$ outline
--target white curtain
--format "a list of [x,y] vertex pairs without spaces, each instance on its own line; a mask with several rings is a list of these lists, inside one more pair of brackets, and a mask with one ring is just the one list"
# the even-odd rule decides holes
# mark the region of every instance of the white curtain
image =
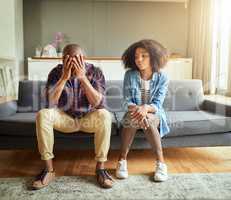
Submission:
[[231,7],[231,0],[216,0],[215,2],[214,17],[213,39],[212,70],[212,93],[221,94],[231,96],[231,13],[230,9]]
[[189,33],[188,46],[188,56],[193,58],[193,79],[202,79],[205,93],[210,94],[219,94],[231,96],[231,10],[231,0],[191,0],[189,9],[190,9]]
[[188,57],[193,57],[193,75],[192,73],[194,79],[200,79],[203,81],[204,93],[211,93],[211,67],[212,63],[211,56],[212,58],[213,36],[213,19],[214,21],[213,15],[215,3],[215,0],[191,0],[189,7],[190,11],[189,12],[189,23],[188,46],[188,52],[187,50]]
[[229,44],[229,55],[228,60],[229,60],[227,68],[228,68],[228,75],[227,86],[226,95],[230,97],[231,97],[231,31],[230,29]]

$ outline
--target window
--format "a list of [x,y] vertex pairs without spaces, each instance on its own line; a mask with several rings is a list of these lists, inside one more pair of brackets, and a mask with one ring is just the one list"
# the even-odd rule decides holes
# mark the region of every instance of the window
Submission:
[[223,94],[226,92],[227,88],[228,79],[229,61],[229,51],[231,51],[231,10],[230,12],[231,4],[231,0],[216,0],[214,10],[214,20],[213,39],[213,43],[212,64],[212,75],[213,89],[213,93],[218,93]]

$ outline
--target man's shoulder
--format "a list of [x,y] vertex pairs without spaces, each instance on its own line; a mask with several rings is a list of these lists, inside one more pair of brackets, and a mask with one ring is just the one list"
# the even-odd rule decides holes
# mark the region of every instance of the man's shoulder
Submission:
[[88,73],[94,74],[94,75],[98,74],[102,74],[103,76],[103,71],[100,69],[101,68],[91,63],[86,63]]
[[57,66],[52,69],[49,73],[49,76],[56,75],[60,74],[62,71],[63,65],[62,64],[58,64]]
[[63,65],[61,64],[59,64],[53,68],[50,72],[57,72],[62,71]]
[[48,75],[47,82],[49,84],[53,82],[55,82],[60,78],[62,74],[62,70],[63,66],[62,64],[59,64],[51,70]]

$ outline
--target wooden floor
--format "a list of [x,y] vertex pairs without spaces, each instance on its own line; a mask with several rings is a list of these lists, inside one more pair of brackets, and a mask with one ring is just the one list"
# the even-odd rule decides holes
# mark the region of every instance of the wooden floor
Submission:
[[[186,173],[219,172],[231,172],[231,147],[211,147],[209,148],[168,148],[164,149],[165,159],[170,173]],[[43,166],[43,162],[41,161],[37,151],[23,150],[12,151],[6,150],[0,150],[0,177],[34,176],[38,173]],[[59,151],[54,152],[56,157],[54,161],[57,176],[94,175],[95,164],[93,151],[81,151],[77,150],[67,151]],[[152,174],[154,170],[154,158],[150,150],[132,150],[129,154],[128,162],[129,174]],[[111,151],[109,154],[109,160],[106,164],[106,167],[114,174],[115,167],[117,162],[119,151]]]

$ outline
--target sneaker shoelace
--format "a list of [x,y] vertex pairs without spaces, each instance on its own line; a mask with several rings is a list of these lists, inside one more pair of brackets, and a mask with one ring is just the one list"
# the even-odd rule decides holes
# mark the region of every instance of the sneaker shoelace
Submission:
[[159,174],[164,175],[166,174],[166,168],[163,164],[157,163],[156,168],[158,170],[156,170]]

